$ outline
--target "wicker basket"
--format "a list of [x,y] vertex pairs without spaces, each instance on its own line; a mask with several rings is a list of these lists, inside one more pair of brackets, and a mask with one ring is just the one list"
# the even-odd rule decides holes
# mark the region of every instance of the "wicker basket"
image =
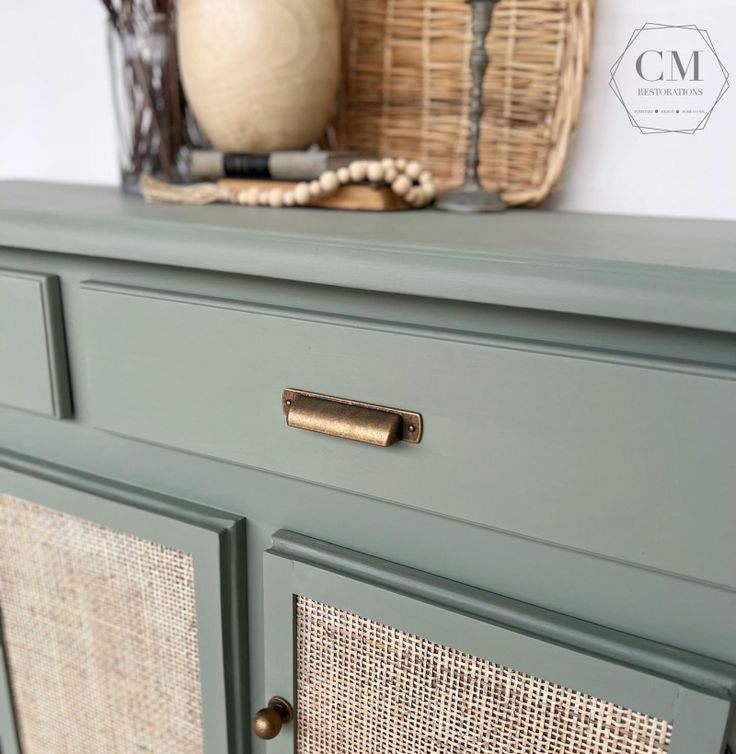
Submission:
[[[336,126],[339,147],[372,151],[382,155],[411,157],[419,160],[435,174],[440,189],[462,182],[467,148],[470,78],[468,63],[472,40],[469,29],[470,10],[464,0],[343,0],[344,60],[343,84]],[[496,6],[488,44],[491,61],[485,88],[486,108],[481,136],[481,175],[486,185],[500,189],[508,205],[536,205],[549,196],[560,182],[580,108],[582,90],[590,52],[594,0],[504,0]]]

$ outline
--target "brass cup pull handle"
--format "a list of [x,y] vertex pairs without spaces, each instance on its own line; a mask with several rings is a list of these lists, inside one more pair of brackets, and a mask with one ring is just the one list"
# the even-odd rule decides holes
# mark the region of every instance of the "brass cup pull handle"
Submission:
[[289,723],[293,718],[293,709],[290,703],[281,697],[276,696],[270,699],[267,707],[260,710],[254,715],[252,723],[252,730],[259,739],[268,740],[275,738],[280,732],[284,724]]
[[399,441],[418,443],[422,435],[422,418],[419,413],[298,390],[288,389],[283,391],[282,402],[288,426],[384,447],[390,446]]

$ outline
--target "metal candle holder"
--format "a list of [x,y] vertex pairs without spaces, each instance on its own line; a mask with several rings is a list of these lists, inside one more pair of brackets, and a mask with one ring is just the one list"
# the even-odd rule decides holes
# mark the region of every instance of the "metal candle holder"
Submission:
[[484,110],[483,97],[483,84],[489,60],[485,47],[486,39],[490,30],[494,5],[500,0],[465,0],[471,5],[472,11],[471,27],[474,38],[474,48],[471,55],[470,64],[472,79],[472,90],[470,114],[470,142],[464,183],[459,187],[443,194],[435,205],[440,209],[468,213],[501,211],[506,208],[499,193],[486,190],[481,184],[478,177],[479,151],[479,138],[482,114]]

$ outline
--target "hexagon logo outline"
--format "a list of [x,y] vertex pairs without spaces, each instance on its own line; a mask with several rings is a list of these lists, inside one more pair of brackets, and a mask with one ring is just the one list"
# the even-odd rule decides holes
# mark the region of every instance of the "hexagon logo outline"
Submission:
[[[708,31],[700,28],[696,24],[678,25],[647,22],[642,27],[634,29],[623,51],[610,68],[610,75],[609,86],[623,106],[631,124],[643,134],[664,133],[682,133],[692,135],[704,129],[708,123],[716,106],[730,88],[730,74],[718,55],[713,42]],[[682,29],[695,32],[701,37],[711,53],[723,77],[723,82],[712,103],[696,126],[678,129],[661,127],[643,126],[639,123],[627,104],[616,79],[616,74],[627,53],[643,32],[663,29]]]

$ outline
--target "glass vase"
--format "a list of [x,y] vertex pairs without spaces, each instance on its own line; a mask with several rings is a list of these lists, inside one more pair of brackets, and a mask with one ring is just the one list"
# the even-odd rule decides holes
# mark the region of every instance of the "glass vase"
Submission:
[[173,13],[147,13],[138,7],[112,17],[108,23],[108,41],[117,126],[122,185],[125,191],[138,192],[139,177],[145,173],[170,182],[181,182],[186,176],[186,152],[192,145],[196,128],[187,107],[180,81],[176,46],[175,19]]

